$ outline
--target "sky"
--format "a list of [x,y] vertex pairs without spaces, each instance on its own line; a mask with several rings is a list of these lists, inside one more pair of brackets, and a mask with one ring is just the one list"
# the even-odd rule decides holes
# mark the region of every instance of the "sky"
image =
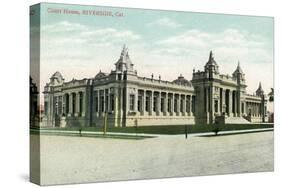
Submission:
[[[106,7],[52,4],[41,4],[41,31],[40,62],[41,78],[40,82],[41,90],[54,72],[60,71],[67,82],[73,78],[80,79],[93,77],[101,70],[108,73],[114,69],[114,64],[118,59],[124,43],[128,47],[130,57],[139,75],[149,77],[153,73],[156,77],[161,74],[161,79],[171,81],[175,79],[181,74],[188,80],[192,79],[192,70],[203,70],[211,49],[213,51],[214,57],[219,66],[220,73],[232,75],[239,61],[242,69],[246,76],[247,92],[253,94],[261,81],[264,90],[267,94],[273,86],[273,47],[274,35],[273,31],[274,21],[272,17],[243,16],[233,15],[170,11],[135,9]],[[113,16],[84,15],[82,11],[104,11],[111,12]],[[63,12],[67,10],[67,15]]]

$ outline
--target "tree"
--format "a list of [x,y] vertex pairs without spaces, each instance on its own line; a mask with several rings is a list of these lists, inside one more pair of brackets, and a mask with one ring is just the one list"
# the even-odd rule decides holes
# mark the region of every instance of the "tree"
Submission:
[[274,88],[271,88],[271,92],[268,94],[269,98],[269,100],[270,102],[274,102]]

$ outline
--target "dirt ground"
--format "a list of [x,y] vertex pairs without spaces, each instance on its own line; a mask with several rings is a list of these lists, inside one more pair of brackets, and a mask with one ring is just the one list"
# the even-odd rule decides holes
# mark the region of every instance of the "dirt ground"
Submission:
[[[45,135],[41,136],[41,184],[45,185],[56,184],[63,184],[87,182],[108,181],[156,178],[206,175],[263,171],[274,171],[274,158],[273,131],[265,132],[219,136],[198,136],[185,139],[184,135],[161,136],[139,140],[83,137],[57,136]],[[35,137],[39,135],[33,135],[30,137]]]

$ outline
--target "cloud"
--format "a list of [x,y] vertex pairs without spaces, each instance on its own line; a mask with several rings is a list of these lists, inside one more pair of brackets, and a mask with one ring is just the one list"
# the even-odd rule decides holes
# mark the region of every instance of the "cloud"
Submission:
[[[248,92],[253,93],[256,89],[260,80],[262,82],[266,91],[271,87],[273,87],[273,52],[270,40],[258,35],[230,28],[217,33],[205,32],[197,29],[187,30],[176,35],[165,38],[154,42],[155,47],[150,52],[150,57],[153,57],[153,62],[160,62],[161,67],[171,67],[166,71],[158,70],[162,75],[174,75],[174,77],[179,73],[181,73],[191,80],[192,71],[193,67],[197,70],[203,70],[204,66],[208,59],[209,51],[212,50],[220,69],[220,73],[231,75],[236,68],[238,60],[239,62],[240,60],[242,68],[245,72],[248,86]],[[156,67],[152,67],[150,71],[157,71]]]
[[117,48],[119,49],[124,43],[132,43],[140,40],[142,38],[137,34],[132,31],[124,29],[118,30],[115,28],[105,27],[107,28],[92,27],[84,25],[77,23],[71,23],[66,21],[60,22],[46,25],[42,27],[41,42],[41,55],[42,59],[49,62],[49,64],[52,62],[56,63],[58,62],[62,63],[67,61],[71,62],[75,60],[80,62],[92,59],[96,56],[101,56],[101,54],[108,55],[109,52],[112,52],[112,49]]
[[50,45],[58,47],[61,45],[70,45],[71,43],[77,45],[93,45],[98,44],[99,46],[103,45],[107,46],[110,43],[114,43],[124,41],[133,41],[138,40],[142,37],[129,30],[118,30],[114,28],[106,27],[108,28],[101,28],[95,27],[95,28],[77,23],[72,23],[65,21],[57,23],[46,25],[42,27],[42,34],[43,44],[46,46]]
[[119,29],[108,27],[93,27],[86,25],[64,21],[46,25],[41,27],[41,52],[40,57],[41,61],[40,63],[42,72],[40,76],[41,80],[40,86],[42,91],[44,86],[49,80],[50,76],[56,71],[60,71],[67,80],[71,80],[73,78],[81,79],[87,77],[87,78],[92,77],[101,69],[109,73],[114,63],[116,62],[120,54],[123,43],[140,43],[141,36],[132,31],[124,29],[117,30]]
[[205,54],[212,50],[218,55],[219,60],[225,62],[243,60],[247,61],[247,63],[263,63],[261,62],[269,63],[273,62],[272,48],[268,45],[268,41],[261,36],[253,35],[248,33],[233,29],[227,29],[221,32],[215,33],[210,33],[198,30],[192,29],[194,30],[188,30],[177,35],[169,37],[159,41],[155,42],[156,49],[152,52],[162,54],[164,52],[169,55],[181,55],[185,56],[189,55],[194,56],[202,56],[202,53]]
[[147,26],[152,27],[154,26],[159,27],[159,26],[161,27],[176,28],[182,27],[182,25],[171,19],[167,18],[163,18],[156,20],[147,24]]
[[[125,42],[130,50],[129,54],[139,75],[149,77],[152,73],[156,76],[161,75],[163,80],[174,80],[182,73],[188,80],[192,79],[192,69],[203,70],[205,64],[208,59],[209,51],[213,50],[217,62],[220,67],[220,73],[231,75],[237,65],[238,60],[240,60],[242,68],[246,75],[248,90],[251,94],[256,88],[261,80],[266,91],[273,86],[273,51],[269,41],[265,38],[258,35],[230,28],[216,33],[207,32],[196,29],[186,30],[175,35],[169,35],[164,38],[158,40],[150,41],[145,40],[145,36],[139,34],[132,30],[121,29],[121,30],[111,27],[92,27],[76,23],[64,22],[60,22],[55,24],[47,25],[42,28],[41,57],[41,67],[43,71],[41,75],[42,81],[41,87],[48,81],[51,74],[58,70],[62,72],[67,81],[73,78],[79,79],[93,77],[100,69],[107,72],[114,68],[114,64],[120,56],[122,46]],[[154,25],[172,27],[182,27],[169,19],[164,18],[150,23],[150,26]]]

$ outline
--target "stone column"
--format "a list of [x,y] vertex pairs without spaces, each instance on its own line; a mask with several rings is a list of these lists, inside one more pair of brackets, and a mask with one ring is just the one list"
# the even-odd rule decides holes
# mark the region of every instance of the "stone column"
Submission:
[[182,115],[185,116],[186,114],[186,95],[183,95],[182,105],[184,106],[182,106],[183,110]]
[[61,115],[65,114],[65,95],[64,93],[61,97],[62,99],[61,103],[62,107],[61,111],[62,109],[61,114]]
[[234,111],[233,112],[233,116],[236,117],[237,109],[237,99],[236,101],[237,95],[236,97],[237,93],[236,91],[233,91],[233,96],[234,94],[233,98],[234,102],[233,100],[233,105]]
[[178,96],[177,99],[177,113],[176,113],[178,117],[180,114],[180,94],[176,95]]
[[261,116],[261,103],[258,103],[258,114],[260,118]]
[[79,102],[79,96],[80,98],[79,92],[76,92],[75,95],[76,99],[75,100],[75,111],[74,115],[76,118],[79,114],[79,105],[80,107]]
[[108,97],[107,108],[107,112],[111,112],[111,101],[110,97],[111,99],[110,93],[111,95],[111,88],[108,88],[108,90],[107,97],[108,95],[107,99]]
[[134,95],[134,113],[135,111],[137,115],[139,113],[138,110],[138,90],[137,90]]
[[221,92],[221,89],[220,88],[218,89],[219,93],[219,97],[217,101],[218,101],[217,106],[217,112],[215,113],[220,114],[221,114],[221,94],[220,96]]
[[225,96],[225,91],[222,87],[222,95],[221,104],[222,102],[221,107],[221,115],[225,114],[226,113],[226,109]]
[[69,109],[68,116],[72,116],[73,111],[73,107],[72,103],[73,101],[73,97],[72,93],[69,93],[69,102],[68,100],[69,104]]
[[103,97],[104,101],[103,99],[103,105],[102,103],[104,111],[103,113],[107,112],[106,99],[106,89],[104,89],[103,92]]
[[256,113],[256,117],[258,117],[258,105],[259,104],[255,103]]
[[161,113],[161,93],[159,90],[158,95],[156,102],[156,113],[159,117]]
[[238,91],[237,94],[237,116],[240,117],[242,113],[242,109],[241,96],[241,91]]
[[254,117],[255,115],[256,112],[255,111],[255,105],[256,104],[252,103],[252,113]]
[[246,115],[247,117],[248,115],[248,103],[246,102],[245,101],[244,112]]
[[192,96],[194,95],[190,95],[190,100],[189,104],[190,110],[190,116],[193,116],[194,115],[192,110],[194,109],[192,109],[193,101]]
[[154,92],[151,90],[150,100],[148,101],[150,102],[149,105],[150,103],[149,108],[149,115],[152,115],[153,113],[153,102],[154,98],[153,100],[154,96]]
[[257,118],[258,116],[258,105],[259,104],[255,103],[256,116]]
[[171,112],[170,112],[173,117],[174,113],[174,109],[175,111],[174,106],[174,101],[175,95],[176,94],[172,93],[171,98]]
[[189,95],[187,95],[187,102],[186,106],[187,104],[186,108],[187,114],[189,117],[191,114],[191,108],[190,107],[191,103],[190,105],[191,100],[191,96]]
[[232,109],[232,92],[233,91],[229,90],[229,115],[228,113],[229,117],[232,117],[233,116]]
[[96,92],[97,97],[96,95],[97,99],[97,102],[96,100],[97,104],[95,105],[97,105],[96,112],[97,117],[98,116],[100,112],[100,92],[98,89]]
[[209,99],[210,104],[209,123],[213,123],[214,119],[213,120],[215,110],[214,109],[214,97],[213,99],[214,91],[214,87],[211,86],[210,88]]
[[166,117],[168,110],[168,93],[166,92],[164,96],[165,96],[164,99],[164,105],[163,103],[164,107],[163,112],[165,113],[163,113]]
[[[209,97],[210,99],[209,95],[209,91],[208,87],[205,87],[205,103],[206,107],[205,107],[207,114],[209,111]],[[192,96],[191,97],[192,99]]]
[[[120,106],[118,106],[118,110],[121,115],[122,118],[123,116],[123,111],[125,110],[124,107],[124,100],[123,102],[124,97],[123,94],[124,96],[123,89],[121,86],[118,90],[120,91],[120,96],[118,96],[118,97],[120,101]],[[120,125],[121,127],[121,123],[120,121]]]
[[145,110],[146,106],[145,108],[146,100],[146,90],[143,90],[142,102],[142,106],[141,113],[142,111],[141,115],[144,115],[145,114]]
[[261,102],[259,105],[259,113],[260,117],[263,117],[263,109],[262,111],[263,107],[261,106],[263,106]]
[[[87,109],[86,104],[86,95],[87,97],[86,92],[87,91],[83,92],[82,93],[82,97],[83,95],[82,100],[82,105],[83,103],[82,108],[81,116],[83,116],[84,117],[86,113],[86,107]],[[91,103],[90,105],[92,105]]]
[[114,110],[113,108],[114,112],[116,118],[117,116],[116,115],[118,114],[118,110],[119,106],[118,101],[119,96],[118,98],[119,93],[119,89],[118,88],[114,88],[114,97],[113,95],[114,101]]

